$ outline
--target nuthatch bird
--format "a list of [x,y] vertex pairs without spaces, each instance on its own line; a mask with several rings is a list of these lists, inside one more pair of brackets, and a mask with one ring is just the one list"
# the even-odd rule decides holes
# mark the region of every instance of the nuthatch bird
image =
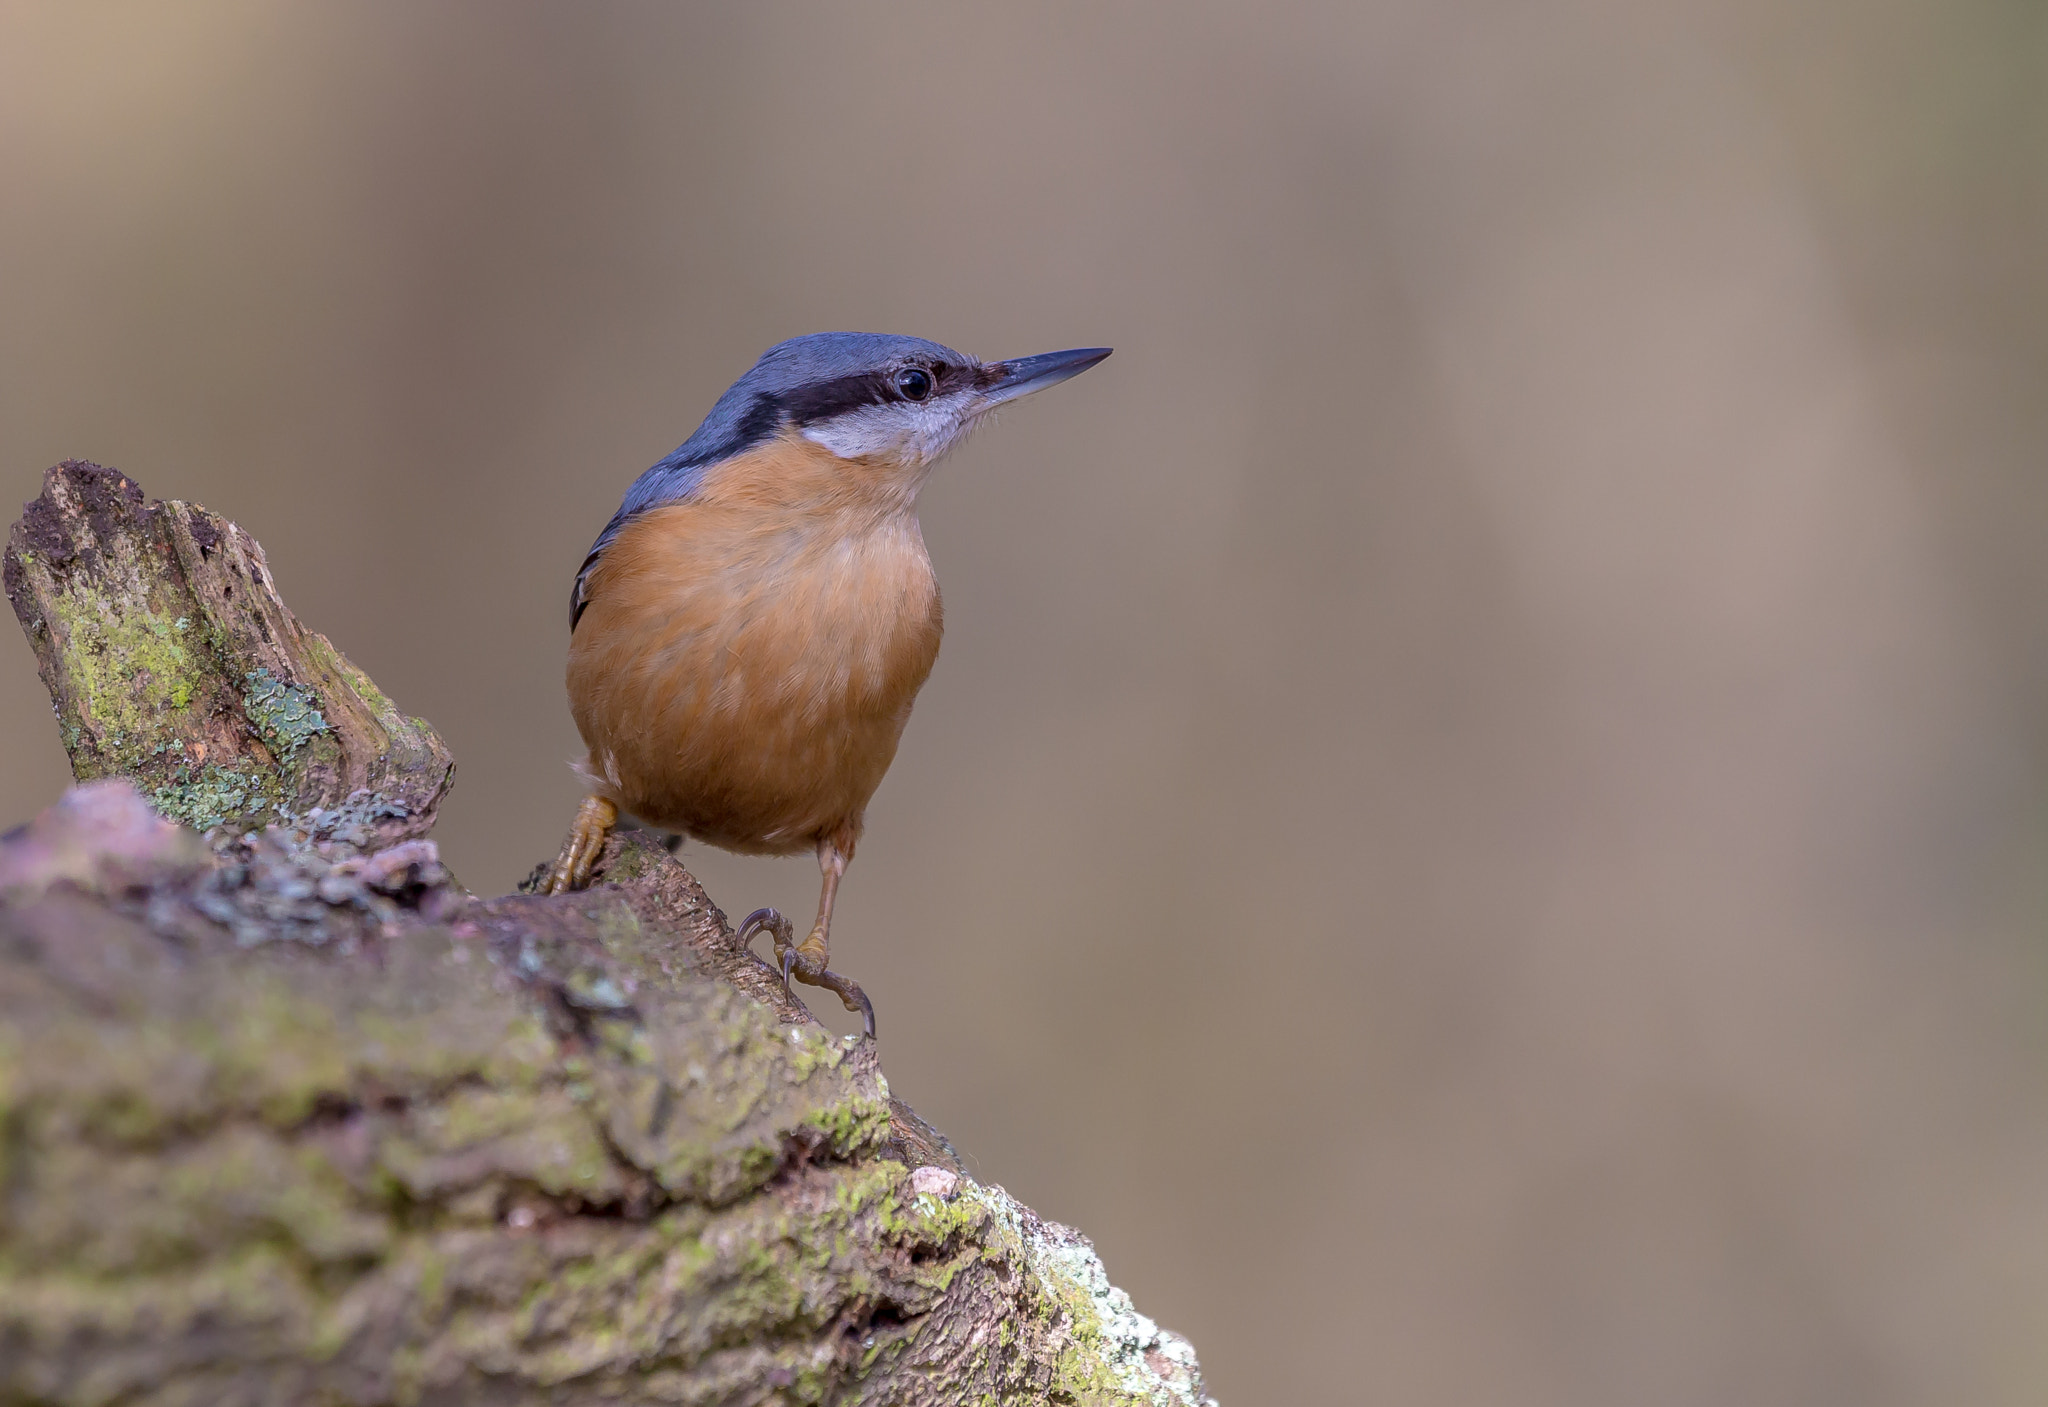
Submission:
[[635,481],[582,564],[572,591],[567,693],[589,756],[579,769],[591,788],[544,887],[553,894],[584,887],[619,813],[739,853],[783,855],[814,848],[824,877],[816,924],[799,945],[788,922],[770,908],[749,915],[739,938],[770,932],[783,976],[834,990],[874,1035],[873,1008],[856,983],[826,968],[836,889],[862,832],[865,808],[893,759],[915,697],[935,661],[943,625],[939,592],[916,514],[918,496],[936,462],[994,408],[1068,379],[1106,358],[1111,349],[1091,347],[987,364],[923,338],[826,332],[777,344],[722,395],[695,434]]

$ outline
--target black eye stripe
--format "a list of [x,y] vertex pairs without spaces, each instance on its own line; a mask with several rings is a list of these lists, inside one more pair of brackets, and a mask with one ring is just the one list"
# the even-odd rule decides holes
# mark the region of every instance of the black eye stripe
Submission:
[[[781,403],[791,423],[801,428],[865,406],[913,402],[897,385],[897,377],[909,367],[884,371],[865,372],[797,388],[782,395]],[[932,391],[922,399],[973,384],[972,369],[940,364],[929,367],[916,367],[931,379]]]
[[798,426],[806,426],[864,406],[883,403],[893,397],[886,375],[879,373],[861,373],[854,375],[800,387],[785,394],[784,401],[790,420]]

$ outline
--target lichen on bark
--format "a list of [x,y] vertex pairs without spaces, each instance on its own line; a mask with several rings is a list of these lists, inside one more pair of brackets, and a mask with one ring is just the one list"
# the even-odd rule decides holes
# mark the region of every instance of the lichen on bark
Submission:
[[72,460],[48,470],[42,491],[13,527],[0,571],[7,595],[32,644],[77,778],[120,777],[134,780],[161,815],[204,831],[222,826],[257,828],[370,796],[382,804],[374,838],[386,844],[426,834],[452,778],[453,760],[430,727],[404,715],[323,637],[302,627],[282,602],[261,547],[237,526],[193,504],[147,500],[136,483],[116,471]]
[[[574,896],[477,898],[453,883],[409,808],[371,787],[333,796],[338,780],[378,775],[388,761],[346,752],[395,709],[345,662],[277,672],[275,657],[211,628],[200,651],[161,600],[180,559],[130,489],[69,467],[52,472],[57,495],[83,480],[119,502],[81,512],[101,561],[44,569],[18,526],[6,583],[38,648],[81,777],[104,775],[0,840],[0,1403],[342,1402],[796,1404],[1196,1404],[1206,1401],[1191,1348],[1135,1311],[1083,1239],[968,1177],[945,1141],[890,1092],[872,1042],[833,1037],[788,995],[684,868],[642,833],[613,838],[596,888]],[[208,843],[164,815],[152,738],[219,737],[226,726],[283,797],[289,824],[222,826]],[[251,563],[261,555],[232,525],[180,505],[177,523],[209,523]],[[123,561],[121,606],[101,614],[90,585]],[[327,648],[277,605],[269,630]],[[132,695],[95,713],[115,678],[133,681]],[[131,636],[156,642],[126,665],[117,656]]]

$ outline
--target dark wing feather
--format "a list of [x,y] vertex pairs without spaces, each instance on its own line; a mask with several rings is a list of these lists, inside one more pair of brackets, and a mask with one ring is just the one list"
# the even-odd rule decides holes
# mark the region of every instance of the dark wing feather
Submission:
[[612,534],[609,528],[584,559],[573,584],[571,600],[571,632],[573,633],[589,601],[586,591],[587,579]]

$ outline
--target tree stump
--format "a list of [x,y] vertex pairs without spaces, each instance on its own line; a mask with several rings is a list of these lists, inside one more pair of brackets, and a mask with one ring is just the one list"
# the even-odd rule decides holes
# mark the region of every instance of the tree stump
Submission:
[[967,1176],[943,1139],[890,1093],[872,1042],[832,1036],[786,993],[682,866],[643,834],[614,837],[595,888],[572,896],[476,898],[452,882],[425,833],[453,767],[429,726],[404,716],[278,600],[258,546],[231,524],[188,504],[147,504],[131,481],[91,465],[64,464],[15,527],[5,587],[35,646],[81,786],[0,841],[0,1403],[130,1403],[1197,1404],[1207,1402],[1191,1347],[1135,1311],[1083,1239]]

